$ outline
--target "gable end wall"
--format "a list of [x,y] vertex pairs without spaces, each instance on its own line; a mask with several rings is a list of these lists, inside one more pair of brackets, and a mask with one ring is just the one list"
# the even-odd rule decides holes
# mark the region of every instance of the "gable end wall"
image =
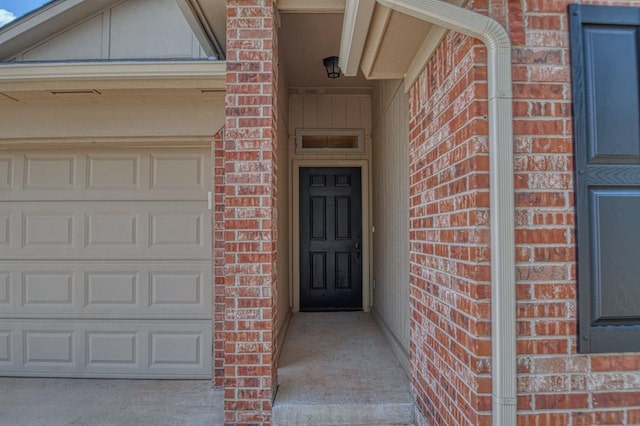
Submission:
[[79,22],[75,22],[69,27],[9,58],[9,62],[77,61],[96,60],[144,59],[208,59],[206,54],[177,4],[175,0],[127,0],[119,3]]

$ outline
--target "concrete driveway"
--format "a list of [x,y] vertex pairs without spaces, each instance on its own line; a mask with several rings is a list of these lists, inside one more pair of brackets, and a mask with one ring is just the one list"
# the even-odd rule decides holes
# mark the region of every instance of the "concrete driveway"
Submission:
[[210,381],[176,380],[132,380],[0,378],[0,425],[18,426],[107,425],[152,425],[156,426],[171,425],[206,426],[223,424],[223,390],[213,389]]

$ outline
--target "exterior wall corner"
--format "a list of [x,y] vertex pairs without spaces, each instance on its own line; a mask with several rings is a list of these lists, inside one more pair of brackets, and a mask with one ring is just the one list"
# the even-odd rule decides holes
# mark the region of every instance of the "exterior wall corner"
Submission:
[[270,424],[271,406],[277,382],[276,356],[277,288],[277,85],[277,33],[274,23],[274,3],[269,0],[233,0],[227,2],[227,69],[226,122],[224,148],[225,190],[224,202],[225,266],[224,356],[225,424]]

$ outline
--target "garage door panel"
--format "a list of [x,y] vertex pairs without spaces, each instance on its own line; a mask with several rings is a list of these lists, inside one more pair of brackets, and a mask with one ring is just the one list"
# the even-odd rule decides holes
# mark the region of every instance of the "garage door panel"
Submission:
[[211,378],[212,284],[211,212],[207,208],[207,193],[212,183],[210,150],[202,148],[172,148],[148,149],[119,148],[94,150],[54,150],[4,151],[0,153],[0,375],[70,377]]
[[86,344],[86,363],[88,367],[94,368],[115,367],[121,368],[124,366],[137,370],[140,366],[140,360],[138,352],[140,334],[138,331],[124,330],[89,330],[85,332]]
[[95,189],[88,190],[54,190],[50,191],[36,190],[27,191],[23,190],[15,191],[0,189],[0,200],[5,201],[30,201],[34,199],[39,199],[45,201],[156,201],[166,199],[171,199],[177,201],[184,201],[207,200],[207,192],[191,190],[185,190],[181,191],[177,190],[159,189],[140,191],[133,191],[110,189],[100,189],[98,194]]
[[0,199],[11,201],[28,201],[34,199],[68,201],[93,200],[160,200],[164,199],[185,200],[200,200],[205,199],[210,186],[211,166],[209,151],[198,148],[186,148],[177,153],[175,149],[153,150],[123,150],[119,151],[95,150],[61,152],[59,151],[38,152],[29,151],[0,154]]
[[211,259],[210,237],[211,233],[211,215],[207,208],[206,201],[187,201],[177,202],[157,201],[151,202],[137,201],[131,202],[51,202],[44,203],[24,202],[0,202],[0,258],[11,259],[35,258],[42,259],[136,259],[154,258],[167,259]]
[[205,173],[210,171],[204,164],[206,159],[201,155],[197,155],[180,153],[152,154],[151,158],[152,174],[151,188],[158,190],[174,190],[178,189],[189,190],[206,190],[205,177],[211,175]]
[[203,294],[203,274],[199,272],[179,272],[173,271],[169,272],[150,272],[150,308],[160,310],[174,308],[184,309],[184,305],[204,305]]
[[122,155],[108,154],[87,154],[87,189],[92,190],[131,190],[138,191],[142,189],[141,177],[149,174],[148,163],[144,162],[139,154]]
[[140,273],[133,271],[96,271],[94,270],[85,272],[84,295],[85,304],[86,308],[103,307],[112,311],[116,306],[140,307]]
[[23,187],[28,190],[33,189],[61,190],[68,189],[75,189],[84,182],[80,178],[77,162],[80,159],[78,155],[68,154],[64,155],[58,154],[28,154],[24,156],[24,180]]
[[79,236],[79,223],[80,217],[72,212],[38,211],[34,212],[23,213],[21,223],[22,246],[26,248],[42,246],[46,246],[49,252],[52,246],[61,247],[67,247],[71,248]]
[[196,366],[202,363],[201,357],[203,341],[202,340],[202,333],[190,331],[160,331],[150,333],[150,369],[171,369],[177,364]]
[[8,366],[13,365],[14,356],[15,356],[12,346],[13,334],[12,330],[4,329],[0,329],[0,365]]
[[211,275],[208,261],[146,262],[64,262],[44,261],[40,262],[0,262],[0,318],[46,316],[57,317],[134,318],[164,317],[181,318],[210,318],[212,309],[211,298]]
[[11,239],[11,216],[8,214],[0,214],[0,246],[9,246]]
[[203,237],[204,214],[190,214],[182,212],[178,213],[163,212],[161,213],[151,213],[151,245],[156,247],[165,246],[175,246],[192,245],[201,246]]
[[0,375],[12,376],[113,377],[141,377],[208,378],[211,374],[211,353],[210,349],[211,333],[211,321],[186,321],[179,323],[161,320],[151,321],[138,321],[114,320],[109,322],[89,320],[58,320],[54,322],[43,320],[9,320],[5,322],[8,329],[0,329]]
[[109,246],[118,245],[135,247],[139,242],[141,238],[139,226],[141,219],[139,214],[131,212],[117,212],[99,211],[101,212],[88,213],[85,218],[86,228],[86,247]]
[[72,330],[63,329],[61,330],[27,330],[23,331],[24,362],[25,366],[39,365],[54,366],[72,366],[76,363],[75,350],[76,341],[73,328]]
[[5,155],[0,155],[0,190],[5,190],[12,189],[13,175],[14,163],[14,159]]
[[41,310],[50,309],[45,307],[50,305],[58,308],[64,310],[73,308],[74,300],[74,293],[78,294],[76,275],[71,269],[67,271],[27,272],[23,272],[21,281],[22,306],[29,309]]
[[7,307],[11,302],[11,291],[12,273],[8,271],[0,272],[0,310]]

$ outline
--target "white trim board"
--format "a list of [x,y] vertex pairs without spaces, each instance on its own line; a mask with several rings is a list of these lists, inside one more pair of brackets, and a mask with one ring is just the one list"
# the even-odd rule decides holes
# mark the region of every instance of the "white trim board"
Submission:
[[117,62],[50,63],[23,63],[1,64],[0,69],[0,91],[49,90],[70,88],[111,89],[155,89],[197,88],[197,89],[223,92],[226,88],[226,61],[130,61]]

